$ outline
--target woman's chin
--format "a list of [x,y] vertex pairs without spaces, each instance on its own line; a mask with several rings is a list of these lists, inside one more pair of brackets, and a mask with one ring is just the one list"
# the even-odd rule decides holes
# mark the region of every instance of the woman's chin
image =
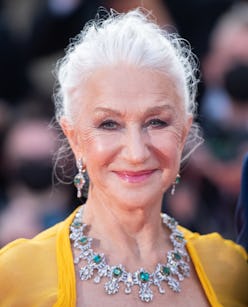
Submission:
[[135,189],[125,190],[119,189],[118,194],[112,195],[112,200],[115,199],[116,204],[129,209],[132,210],[137,208],[137,209],[153,207],[155,203],[161,203],[162,198],[163,194],[156,189],[156,191],[149,190],[149,188],[145,188],[147,189]]

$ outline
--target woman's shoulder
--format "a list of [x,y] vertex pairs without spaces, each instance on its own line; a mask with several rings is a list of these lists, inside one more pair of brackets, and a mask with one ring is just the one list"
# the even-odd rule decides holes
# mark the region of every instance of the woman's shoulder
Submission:
[[[71,258],[70,253],[69,226],[73,217],[74,213],[63,221],[37,235],[31,239],[19,239],[10,243],[0,250],[0,302],[5,306],[37,306],[42,302],[44,306],[53,306],[58,298],[59,285],[58,283],[61,267],[64,271],[64,264]],[[67,283],[69,277],[67,275]],[[72,267],[73,269],[73,260]]]
[[34,306],[39,299],[45,300],[49,303],[52,302],[54,297],[56,297],[57,273],[56,246],[56,236],[59,225],[56,226],[44,231],[32,239],[18,239],[8,244],[0,250],[0,293],[0,300],[4,306]]
[[41,232],[31,239],[25,239],[21,238],[9,243],[0,250],[0,265],[2,265],[4,259],[8,259],[8,264],[10,259],[16,260],[15,259],[17,256],[19,261],[23,257],[28,259],[28,257],[35,258],[42,254],[48,254],[46,253],[52,254],[51,252],[56,253],[56,246],[59,236],[61,236],[61,232],[68,232],[70,222],[71,222],[72,218],[75,213],[74,212],[64,220],[45,230]]
[[30,268],[36,266],[35,269],[38,270],[44,262],[48,262],[56,258],[56,237],[59,224],[58,224],[42,232],[33,238],[31,239],[18,239],[10,243],[3,247],[0,251],[0,268],[2,278],[4,273],[13,275],[16,271],[21,272],[19,271],[25,272],[25,269],[30,270]]
[[[193,247],[198,253],[203,255],[207,254],[211,254],[215,259],[219,254],[223,254],[223,250],[227,253],[235,254],[243,260],[247,261],[248,257],[247,253],[244,248],[240,245],[231,240],[223,238],[223,236],[216,232],[201,235],[200,233],[192,232],[186,228],[180,227],[181,231],[183,232],[186,239],[189,245]],[[215,252],[212,254],[213,250]]]
[[50,250],[54,247],[56,235],[59,224],[56,225],[40,233],[33,238],[31,239],[27,239],[21,238],[11,242],[5,246],[1,249],[0,250],[0,264],[2,264],[4,259],[6,258],[10,259],[13,258],[18,257],[19,261],[22,256],[26,256],[30,255],[33,259],[33,254],[44,252],[48,250],[46,249],[50,249]]
[[213,233],[202,235],[190,231],[181,227],[181,229],[187,241],[187,247],[193,263],[201,282],[210,285],[221,303],[225,306],[248,306],[248,295],[247,291],[248,279],[248,257],[247,253],[243,247],[230,240],[225,239],[219,233]]

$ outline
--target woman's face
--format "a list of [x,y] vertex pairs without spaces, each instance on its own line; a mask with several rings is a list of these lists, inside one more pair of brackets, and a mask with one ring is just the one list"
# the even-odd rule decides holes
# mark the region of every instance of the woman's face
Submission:
[[77,120],[72,130],[68,130],[64,124],[64,128],[77,158],[83,157],[91,182],[90,195],[97,198],[127,204],[131,206],[141,206],[145,204],[161,200],[163,194],[171,185],[178,173],[182,149],[192,120],[185,115],[182,99],[177,92],[175,85],[169,77],[162,73],[146,69],[142,69],[122,64],[117,67],[109,67],[96,71],[84,84],[79,108],[76,116]]

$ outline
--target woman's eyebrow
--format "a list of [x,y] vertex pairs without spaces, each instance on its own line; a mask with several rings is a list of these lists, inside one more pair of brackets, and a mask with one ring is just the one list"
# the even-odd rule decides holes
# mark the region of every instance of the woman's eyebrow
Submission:
[[173,111],[174,109],[171,105],[167,104],[163,104],[163,105],[156,106],[147,108],[145,111],[145,114],[158,113],[164,111],[169,111],[167,110]]
[[122,115],[122,114],[123,113],[118,110],[112,108],[104,107],[96,107],[94,110],[95,113],[105,113],[117,115],[119,116]]
[[[145,109],[143,115],[146,116],[153,114],[162,113],[160,112],[167,111],[174,111],[174,107],[169,104],[165,104],[161,105],[152,107],[147,107],[149,108]],[[97,107],[94,109],[94,113],[98,115],[101,114],[105,114],[118,116],[122,116],[123,114],[124,113],[116,109],[107,107]]]

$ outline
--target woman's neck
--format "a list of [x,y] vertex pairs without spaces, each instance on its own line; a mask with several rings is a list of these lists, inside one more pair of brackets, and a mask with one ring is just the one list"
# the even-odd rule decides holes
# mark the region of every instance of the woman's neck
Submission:
[[135,206],[133,209],[128,206],[128,210],[123,204],[113,204],[108,201],[107,204],[102,200],[95,199],[91,197],[86,203],[83,216],[83,222],[89,225],[89,236],[96,239],[96,247],[102,252],[109,256],[111,262],[116,262],[119,258],[124,262],[128,262],[132,268],[132,261],[134,266],[138,263],[147,264],[147,259],[152,264],[158,262],[165,252],[166,244],[169,246],[169,232],[163,228],[160,216],[161,203],[156,203],[148,206]]

